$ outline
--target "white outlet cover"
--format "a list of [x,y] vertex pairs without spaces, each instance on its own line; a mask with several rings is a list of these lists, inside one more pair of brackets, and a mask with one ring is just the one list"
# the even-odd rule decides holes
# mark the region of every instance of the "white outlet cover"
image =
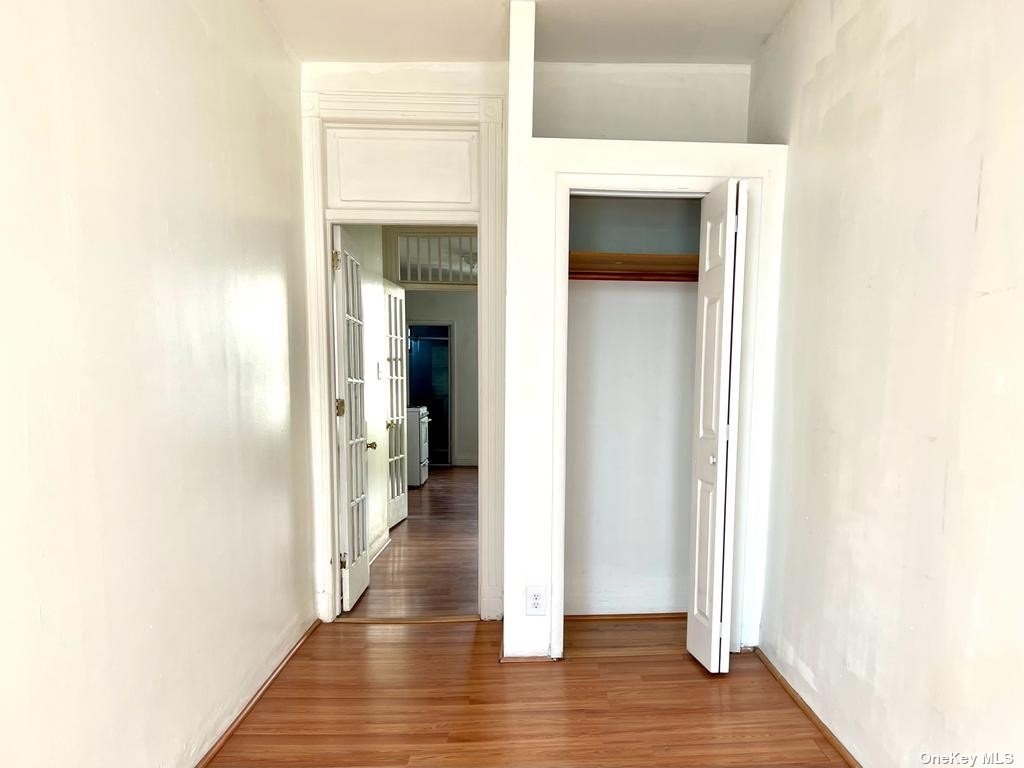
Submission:
[[533,585],[526,588],[526,615],[547,615],[547,591],[545,586]]

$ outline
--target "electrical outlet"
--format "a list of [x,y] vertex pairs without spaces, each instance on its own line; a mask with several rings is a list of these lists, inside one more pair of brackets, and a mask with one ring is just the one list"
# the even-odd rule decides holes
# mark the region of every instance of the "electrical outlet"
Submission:
[[546,587],[542,586],[528,586],[526,590],[527,595],[526,606],[526,615],[547,615],[547,602]]

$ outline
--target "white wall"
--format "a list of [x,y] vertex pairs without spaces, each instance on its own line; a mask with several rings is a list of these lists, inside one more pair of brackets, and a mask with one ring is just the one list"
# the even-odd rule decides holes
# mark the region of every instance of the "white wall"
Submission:
[[0,597],[4,612],[0,763],[12,766],[193,766],[314,618],[308,456],[299,131],[299,71],[257,5],[241,0],[214,3],[42,0],[12,8],[0,26],[0,94],[6,107],[0,130],[0,224],[4,270],[0,298],[4,374],[0,379]]
[[454,323],[454,389],[452,393],[455,426],[452,443],[454,464],[461,466],[476,466],[478,461],[478,374],[477,291],[461,291],[409,290],[406,294],[406,310],[408,323],[433,322]]
[[700,199],[589,196],[581,195],[573,197],[570,203],[569,251],[628,253],[696,254],[699,250],[700,234]]
[[[537,62],[535,76],[534,135],[548,137],[740,142],[746,139],[750,65],[686,64],[612,64]],[[367,63],[309,62],[302,64],[303,90],[399,91],[429,93],[506,93],[508,82],[508,65],[504,62],[422,62]]]
[[362,63],[340,62],[304,62],[302,66],[302,89],[310,91],[334,91],[343,90],[418,93],[437,93],[502,94],[507,90],[508,67],[506,62],[372,62]]
[[345,237],[345,246],[360,262],[361,268],[364,326],[365,413],[367,424],[367,440],[378,444],[377,450],[368,450],[367,517],[369,552],[372,558],[389,542],[389,531],[387,516],[388,439],[389,398],[387,334],[388,328],[387,304],[383,276],[383,248],[382,227],[375,225],[347,225],[343,227]]
[[1024,427],[1024,360],[1019,351],[1024,328],[1024,228],[1019,181],[1024,171],[1024,59],[1020,44],[1024,5],[1015,2],[829,3],[803,0],[785,18],[754,65],[750,131],[752,140],[791,143],[782,283],[773,517],[761,646],[805,699],[865,766],[919,766],[921,752],[999,750],[1024,755],[1019,654],[1024,628],[1018,588],[1024,502],[1019,443]]
[[690,141],[744,142],[746,138],[750,67],[745,65],[685,64],[614,64],[538,62],[535,68],[534,99],[534,135],[539,137]]
[[688,611],[690,584],[689,561],[693,383],[696,309],[696,283],[572,281],[569,286],[567,430],[566,453],[565,610],[569,614],[640,613]]

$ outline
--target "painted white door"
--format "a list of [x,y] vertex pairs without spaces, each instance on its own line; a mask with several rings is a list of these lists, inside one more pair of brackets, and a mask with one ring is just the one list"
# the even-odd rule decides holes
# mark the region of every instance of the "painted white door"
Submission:
[[388,452],[388,495],[387,516],[389,528],[405,519],[408,514],[408,500],[407,423],[406,419],[407,393],[406,375],[408,350],[405,311],[405,289],[388,282],[385,287],[388,315],[388,357],[389,385]]
[[367,524],[367,509],[368,447],[365,411],[364,336],[361,273],[360,263],[345,248],[343,227],[334,224],[332,231],[334,346],[336,407],[336,488],[340,574],[342,602],[341,610],[348,611],[352,609],[369,584],[369,562]]
[[736,459],[735,434],[742,299],[742,269],[745,235],[746,183],[731,179],[716,188],[702,200],[694,399],[693,474],[691,518],[691,557],[692,591],[687,623],[687,650],[712,673],[728,672],[729,662],[730,616]]

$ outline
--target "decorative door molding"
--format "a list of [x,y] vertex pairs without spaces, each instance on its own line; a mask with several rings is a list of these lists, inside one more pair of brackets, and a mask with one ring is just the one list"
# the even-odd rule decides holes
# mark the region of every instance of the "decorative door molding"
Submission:
[[[317,610],[322,621],[333,621],[340,586],[334,561],[338,532],[333,506],[334,433],[329,316],[329,258],[326,235],[328,222],[395,224],[475,225],[478,231],[479,499],[479,606],[482,619],[501,619],[503,586],[505,229],[506,199],[504,99],[501,95],[303,91],[302,113],[312,489],[315,540]],[[448,160],[447,175],[440,183],[417,186],[417,175],[407,176],[400,187],[374,183],[370,173],[392,149],[411,163],[424,162],[424,173],[438,148]],[[342,141],[346,158],[328,146],[328,141]],[[357,185],[345,188],[346,162]],[[328,157],[341,160],[329,166]]]

